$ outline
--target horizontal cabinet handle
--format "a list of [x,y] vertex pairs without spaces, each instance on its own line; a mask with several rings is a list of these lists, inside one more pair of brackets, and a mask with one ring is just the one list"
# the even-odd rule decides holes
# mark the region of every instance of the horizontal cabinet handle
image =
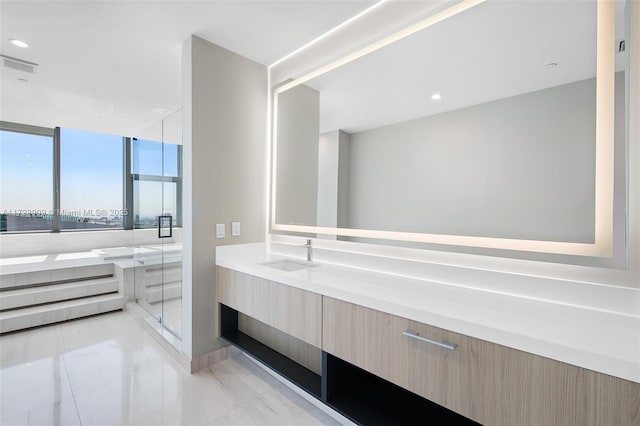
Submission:
[[455,350],[458,345],[452,343],[446,342],[442,342],[423,337],[419,335],[419,333],[408,330],[405,330],[402,334],[406,336],[417,340],[431,344],[451,350]]

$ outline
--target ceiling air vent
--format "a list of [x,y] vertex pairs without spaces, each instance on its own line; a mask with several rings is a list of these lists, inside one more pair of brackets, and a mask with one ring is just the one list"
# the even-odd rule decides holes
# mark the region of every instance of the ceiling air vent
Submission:
[[2,59],[4,67],[23,72],[31,74],[34,74],[36,68],[39,64],[1,54],[0,55]]

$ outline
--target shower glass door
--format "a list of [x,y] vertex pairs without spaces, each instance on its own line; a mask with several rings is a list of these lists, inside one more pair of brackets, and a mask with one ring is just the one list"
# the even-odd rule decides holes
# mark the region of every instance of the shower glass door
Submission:
[[182,154],[181,137],[181,111],[178,111],[131,141],[131,173],[134,210],[133,214],[134,242],[135,281],[134,292],[136,302],[149,314],[157,329],[171,341],[180,340],[182,333],[182,280],[181,199],[181,166]]

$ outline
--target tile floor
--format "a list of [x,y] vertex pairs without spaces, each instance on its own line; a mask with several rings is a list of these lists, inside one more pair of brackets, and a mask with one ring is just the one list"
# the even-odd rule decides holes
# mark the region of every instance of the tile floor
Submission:
[[0,425],[7,425],[297,425],[340,424],[278,381],[243,355],[228,359],[192,375],[188,374],[164,351],[128,312],[116,312],[0,336]]

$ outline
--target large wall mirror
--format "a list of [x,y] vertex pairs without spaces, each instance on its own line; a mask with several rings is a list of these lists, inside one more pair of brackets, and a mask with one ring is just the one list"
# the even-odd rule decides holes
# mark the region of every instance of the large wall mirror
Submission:
[[293,79],[274,89],[271,228],[275,232],[314,233],[348,240],[395,241],[582,256],[611,257],[616,229],[622,229],[621,239],[624,246],[626,109],[628,80],[626,52],[628,1],[537,1],[471,0],[451,3],[409,27],[337,61]]

